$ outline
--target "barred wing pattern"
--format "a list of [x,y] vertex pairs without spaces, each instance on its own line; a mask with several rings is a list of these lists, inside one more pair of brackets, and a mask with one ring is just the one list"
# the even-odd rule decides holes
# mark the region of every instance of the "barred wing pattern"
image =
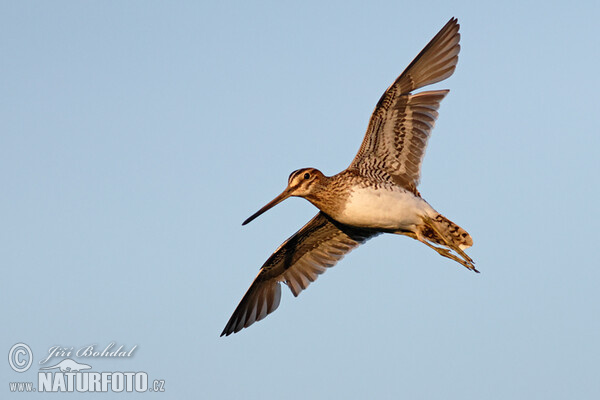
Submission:
[[286,283],[295,297],[328,268],[333,266],[350,251],[367,240],[380,234],[373,230],[358,228],[342,224],[334,220],[320,211],[313,219],[281,245],[264,264],[257,276],[237,307],[221,334],[227,336],[251,325],[255,322],[264,318],[279,307],[281,292],[280,281]]
[[376,173],[379,178],[389,180],[418,194],[416,188],[419,182],[421,165],[428,139],[438,114],[439,103],[449,91],[434,91],[411,94],[413,90],[441,81],[452,75],[457,65],[460,48],[459,24],[453,17],[426,46],[381,97],[371,117],[365,137],[357,154],[349,168],[358,170],[362,175],[371,176]]

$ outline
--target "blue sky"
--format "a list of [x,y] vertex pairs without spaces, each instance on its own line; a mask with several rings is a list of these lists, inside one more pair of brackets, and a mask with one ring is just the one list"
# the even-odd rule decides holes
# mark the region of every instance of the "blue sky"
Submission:
[[[166,382],[166,393],[146,393],[144,397],[232,399],[378,398],[517,399],[599,398],[600,306],[597,233],[599,194],[598,76],[600,7],[597,2],[499,2],[490,5],[471,2],[260,2],[3,2],[0,6],[0,179],[0,261],[4,274],[0,288],[3,320],[0,345],[5,355],[16,342],[28,343],[34,354],[34,368],[19,375],[4,361],[2,398],[10,381],[36,381],[39,361],[52,345],[79,348],[90,344],[138,346],[133,359],[94,359],[88,363],[105,371],[139,370]],[[452,15],[461,22],[461,55],[455,75],[434,87],[452,90],[445,100],[424,161],[420,192],[436,209],[469,231],[476,243],[469,251],[482,274],[474,274],[407,237],[381,236],[353,252],[295,299],[285,288],[280,308],[265,320],[231,337],[218,336],[260,267],[275,248],[316,213],[314,207],[302,199],[287,200],[244,228],[240,223],[284,188],[290,171],[312,165],[330,176],[347,167],[360,145],[371,111],[383,91]]]

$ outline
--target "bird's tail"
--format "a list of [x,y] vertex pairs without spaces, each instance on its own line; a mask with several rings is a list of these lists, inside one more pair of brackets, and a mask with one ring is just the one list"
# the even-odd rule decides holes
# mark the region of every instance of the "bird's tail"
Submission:
[[[474,262],[463,250],[473,245],[473,241],[471,237],[465,230],[442,215],[438,214],[433,218],[426,216],[422,216],[423,224],[418,227],[416,232],[418,240],[424,242],[444,256],[453,259],[468,268],[478,272],[474,266]],[[447,248],[441,249],[432,245],[432,243],[440,245]],[[447,249],[450,249],[454,251],[460,258],[453,255]]]
[[473,245],[473,241],[470,235],[462,228],[439,213],[435,218],[424,217],[425,224],[420,227],[422,236],[431,242],[452,248],[457,247],[461,250],[465,249]]

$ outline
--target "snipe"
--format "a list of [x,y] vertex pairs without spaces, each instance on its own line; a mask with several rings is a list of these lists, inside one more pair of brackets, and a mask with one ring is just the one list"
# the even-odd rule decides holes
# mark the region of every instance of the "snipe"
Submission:
[[313,219],[280,246],[265,263],[232,315],[221,335],[230,335],[262,319],[278,307],[281,294],[280,282],[285,282],[295,297],[328,268],[332,266],[351,250],[371,238],[383,233],[392,233],[406,235],[427,245],[443,256],[451,259],[476,272],[473,261],[463,250],[474,243],[468,233],[433,209],[420,195],[417,189],[420,177],[421,164],[429,137],[437,117],[440,103],[449,90],[428,91],[412,94],[414,90],[444,80],[453,74],[458,60],[460,34],[458,21],[453,17],[425,47],[381,97],[371,117],[366,134],[357,155],[347,169],[331,177],[324,176],[318,169],[306,168],[292,172],[288,180],[288,186],[282,193],[245,221],[245,225],[272,207],[291,196],[304,197],[320,210]]

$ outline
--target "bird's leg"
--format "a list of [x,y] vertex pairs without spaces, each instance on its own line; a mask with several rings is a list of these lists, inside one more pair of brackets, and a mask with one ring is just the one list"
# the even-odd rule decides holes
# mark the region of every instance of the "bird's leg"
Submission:
[[426,240],[417,238],[421,242],[433,249],[437,252],[444,257],[454,260],[468,269],[472,270],[475,272],[479,273],[472,263],[462,259],[451,253],[452,252],[448,249],[443,248],[434,246]]
[[401,234],[409,237],[416,240],[419,240],[417,236],[414,232],[410,231],[394,231],[391,233],[397,234]]
[[[423,243],[437,252],[444,257],[448,258],[457,262],[467,268],[475,272],[480,273],[474,266],[470,257],[466,256],[466,260],[461,259],[455,255],[448,249],[440,247],[435,246],[430,243],[418,233],[410,231],[395,231],[392,233],[404,235],[419,241]],[[436,232],[438,236],[443,237],[437,230]]]

